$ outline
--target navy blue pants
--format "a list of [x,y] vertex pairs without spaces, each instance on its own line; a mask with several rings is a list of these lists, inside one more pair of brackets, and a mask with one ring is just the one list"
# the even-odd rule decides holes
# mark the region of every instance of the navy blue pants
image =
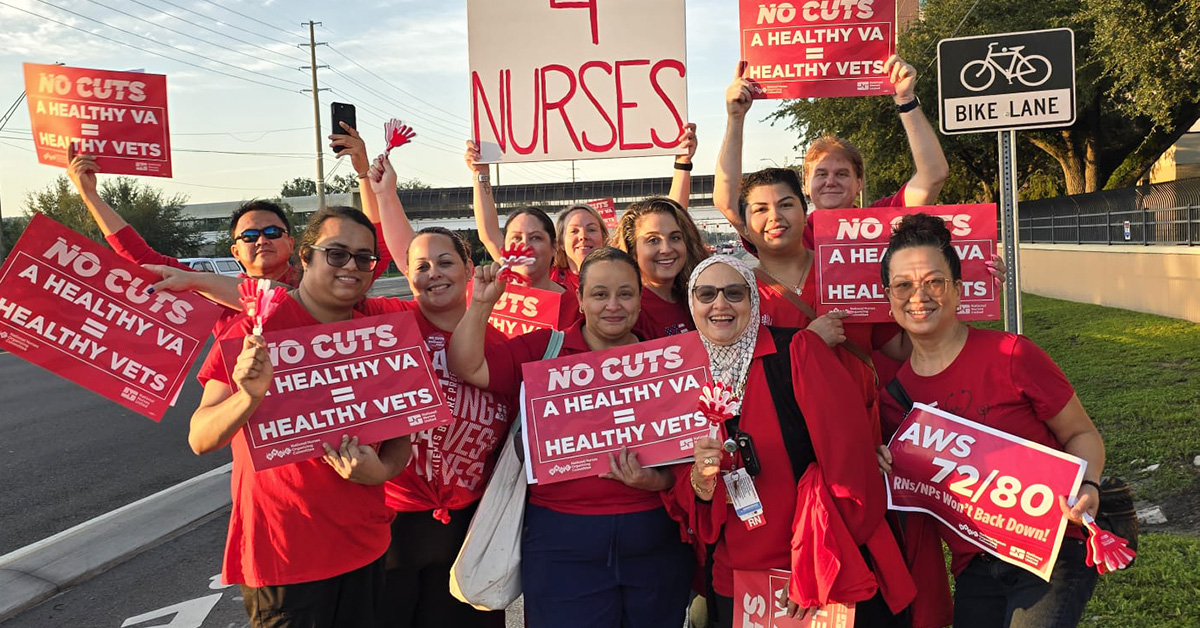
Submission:
[[689,548],[679,540],[678,524],[669,518],[662,508],[642,512],[618,515],[570,515],[529,504],[526,510],[522,549],[521,573],[527,628],[657,628],[682,626],[687,609],[693,560]]

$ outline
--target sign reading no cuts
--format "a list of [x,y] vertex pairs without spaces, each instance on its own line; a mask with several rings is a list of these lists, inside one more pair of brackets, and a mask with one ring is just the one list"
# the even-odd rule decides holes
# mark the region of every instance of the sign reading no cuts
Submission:
[[941,131],[946,134],[1069,126],[1075,122],[1075,79],[1073,30],[1062,28],[941,40],[938,47],[938,71]]

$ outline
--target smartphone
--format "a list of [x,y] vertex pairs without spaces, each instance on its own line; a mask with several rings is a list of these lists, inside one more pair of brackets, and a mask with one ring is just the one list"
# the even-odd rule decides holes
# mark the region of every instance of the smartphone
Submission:
[[[349,126],[353,128],[357,128],[356,117],[356,109],[354,105],[345,103],[333,102],[331,106],[332,132],[335,134],[346,134],[346,130],[342,128],[340,123],[344,122]],[[338,151],[341,145],[336,145]]]

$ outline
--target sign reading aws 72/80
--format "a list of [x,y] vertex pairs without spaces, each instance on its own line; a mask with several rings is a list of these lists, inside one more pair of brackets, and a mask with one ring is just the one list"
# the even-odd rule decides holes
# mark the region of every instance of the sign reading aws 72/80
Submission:
[[1069,126],[1075,122],[1075,79],[1073,30],[1062,28],[941,40],[938,47],[938,72],[941,130],[946,134]]

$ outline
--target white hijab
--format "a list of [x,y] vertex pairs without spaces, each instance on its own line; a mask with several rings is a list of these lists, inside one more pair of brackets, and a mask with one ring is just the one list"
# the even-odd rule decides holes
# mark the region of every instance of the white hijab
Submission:
[[751,308],[747,327],[733,343],[726,345],[718,345],[712,342],[701,333],[700,337],[710,357],[711,370],[714,380],[730,388],[741,399],[760,328],[759,297],[756,280],[752,270],[738,258],[729,255],[719,254],[711,256],[699,263],[692,273],[688,284],[689,305],[694,317],[696,308],[696,302],[693,293],[698,277],[706,268],[716,263],[726,264],[740,273],[746,281]]

